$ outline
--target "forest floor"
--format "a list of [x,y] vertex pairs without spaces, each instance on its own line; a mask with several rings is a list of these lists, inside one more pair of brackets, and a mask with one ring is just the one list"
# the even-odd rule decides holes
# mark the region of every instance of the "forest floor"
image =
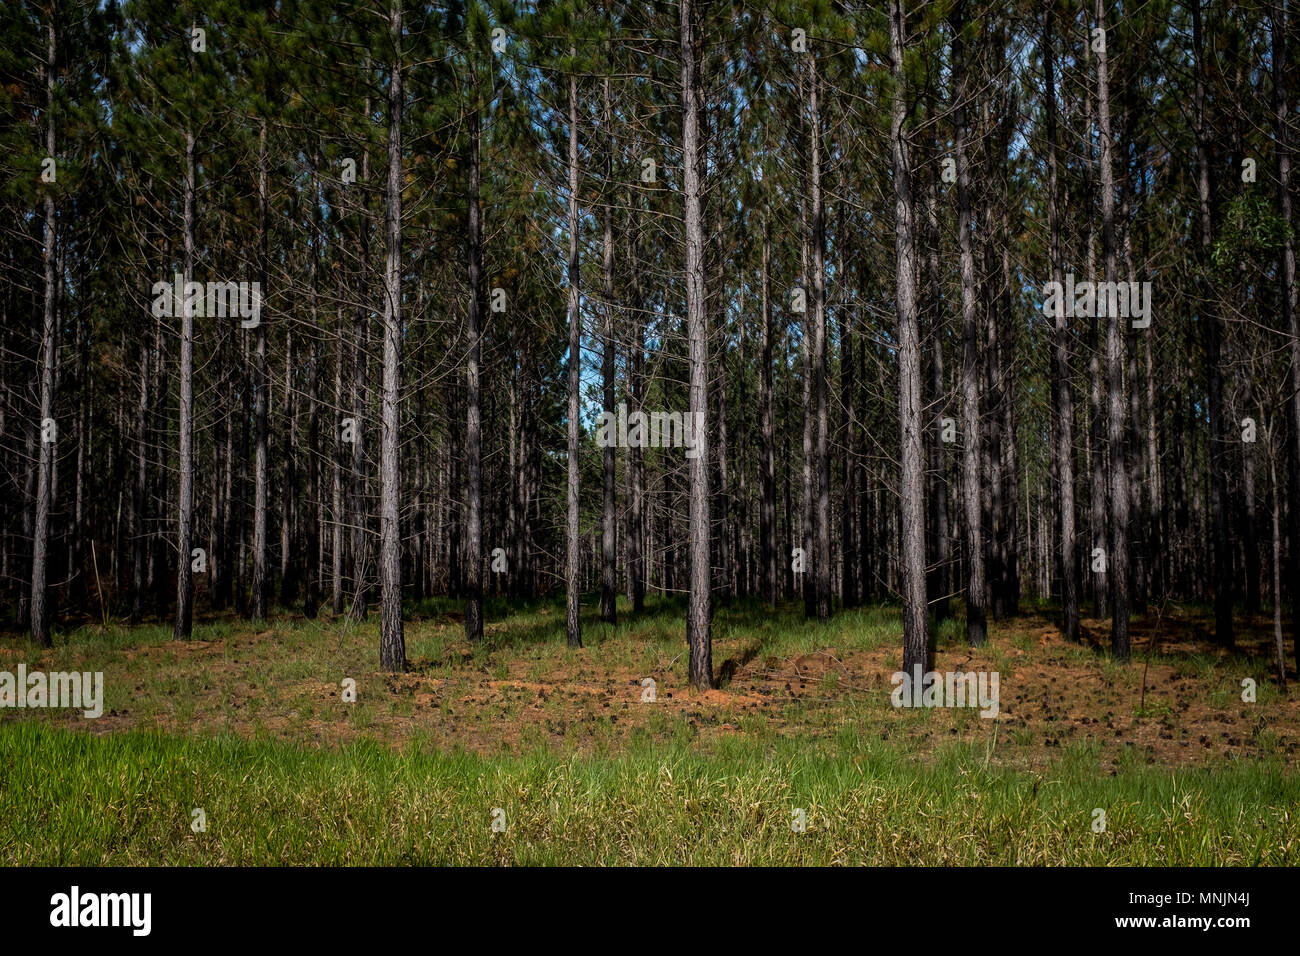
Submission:
[[[33,649],[20,634],[0,637],[0,670],[103,671],[103,716],[87,721],[76,711],[0,710],[0,762],[31,771],[0,776],[0,862],[719,862],[900,862],[889,849],[909,827],[959,862],[1170,862],[1294,862],[1300,855],[1300,693],[1277,691],[1270,619],[1239,616],[1236,652],[1214,647],[1206,608],[1168,608],[1135,620],[1132,662],[1119,666],[1104,653],[1108,623],[1086,619],[1083,645],[1065,643],[1048,608],[1026,607],[1019,617],[992,624],[985,648],[966,646],[958,619],[939,626],[935,670],[999,673],[999,713],[990,719],[973,708],[894,708],[890,676],[901,667],[901,619],[896,607],[875,606],[838,613],[828,625],[805,621],[795,606],[775,612],[749,601],[718,608],[714,625],[715,691],[689,690],[680,602],[663,600],[610,626],[584,615],[584,648],[565,646],[562,605],[489,603],[484,642],[465,642],[459,606],[437,599],[413,609],[406,624],[408,672],[396,676],[379,672],[377,622],[280,614],[256,627],[227,615],[199,620],[191,642],[172,641],[170,625],[87,627],[61,634],[51,650]],[[127,782],[160,760],[174,778],[178,766],[251,799],[305,800],[301,776],[360,773],[377,814],[394,798],[383,782],[423,771],[443,776],[458,813],[480,816],[484,833],[496,808],[507,821],[559,784],[587,787],[588,798],[552,799],[540,811],[547,837],[500,856],[501,846],[464,837],[433,856],[420,840],[363,851],[333,842],[310,820],[340,795],[316,797],[304,823],[278,824],[299,835],[277,848],[260,823],[213,857],[195,848],[188,827],[154,847],[149,827],[124,841],[103,832],[96,843],[74,835],[99,825],[61,804],[92,785],[78,782],[74,767],[106,787],[102,800],[152,817],[160,811]],[[557,819],[593,812],[612,786],[635,808],[662,785],[689,791],[673,811],[691,820],[690,783],[672,780],[673,766],[704,789],[724,786],[713,814],[760,813],[764,831],[824,835],[817,851],[732,837],[711,850],[647,834],[642,860],[621,841],[555,831]],[[889,812],[875,812],[882,846],[861,842],[863,822],[838,845],[829,837],[871,789],[888,778]],[[821,804],[808,796],[804,832],[790,829],[790,794],[801,775],[830,788]],[[1091,828],[1093,810],[1148,821],[1116,847]],[[506,780],[505,791],[486,804],[457,774]],[[981,800],[1006,801],[1003,841],[976,826],[991,810]],[[56,853],[35,838],[52,821],[70,834]],[[246,783],[249,764],[267,767],[266,793]],[[20,794],[24,785],[45,796],[40,820]],[[955,793],[970,791],[976,804],[940,815]],[[1242,701],[1244,678],[1255,681],[1256,700]],[[344,701],[345,680],[355,681],[355,702]],[[533,788],[515,778],[541,772]],[[1060,841],[1067,825],[1079,840]]]

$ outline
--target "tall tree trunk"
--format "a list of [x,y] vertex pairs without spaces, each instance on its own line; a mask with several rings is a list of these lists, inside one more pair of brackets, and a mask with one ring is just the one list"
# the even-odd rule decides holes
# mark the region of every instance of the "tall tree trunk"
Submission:
[[698,95],[702,84],[698,75],[695,0],[680,0],[680,31],[683,120],[683,169],[685,265],[689,392],[688,410],[696,427],[695,457],[689,458],[689,590],[687,616],[690,685],[699,691],[712,688],[710,525],[708,483],[709,449],[707,419],[708,393],[708,346],[704,267],[704,238],[700,204],[702,188],[700,180]]
[[[629,513],[627,535],[627,568],[630,587],[628,597],[634,613],[643,611],[646,588],[646,516],[644,452],[640,445],[630,448],[627,473],[629,484]],[[644,368],[645,342],[639,270],[640,256],[639,200],[634,195],[629,198],[628,248],[630,262],[628,312],[631,323],[630,349],[628,358],[629,386],[633,410],[641,413],[644,400]]]
[[[856,463],[859,455],[856,399],[858,391],[856,372],[854,312],[850,304],[850,282],[848,278],[847,202],[842,199],[837,205],[836,245],[839,256],[837,278],[841,288],[839,319],[841,345],[840,366],[840,399],[843,406],[844,436],[842,447],[841,488],[841,552],[842,556],[841,589],[842,606],[846,608],[859,605],[860,553],[856,507],[858,498],[856,485],[857,471]],[[842,197],[848,196],[848,186],[841,171],[839,183]]]
[[[191,561],[194,469],[193,434],[193,359],[194,327],[192,309],[182,304],[182,322],[180,356],[178,537],[178,576],[177,605],[174,632],[174,639],[189,639],[192,633],[193,585]],[[195,141],[192,129],[187,128],[185,158],[183,280],[187,289],[193,278],[195,234]]]
[[953,24],[952,63],[955,108],[954,132],[958,201],[958,231],[963,349],[962,383],[963,399],[963,493],[966,530],[967,565],[966,630],[969,643],[976,646],[984,644],[987,638],[986,623],[984,545],[980,488],[980,427],[978,329],[976,313],[974,256],[972,246],[970,175],[967,153],[967,81],[964,49],[965,9],[964,0],[959,0]]
[[926,582],[923,424],[921,406],[922,369],[916,283],[917,273],[917,252],[914,197],[912,191],[909,146],[906,140],[907,90],[904,63],[906,28],[902,0],[891,0],[890,13],[891,60],[894,83],[892,99],[891,146],[894,181],[896,226],[895,233],[898,325],[899,402],[901,471],[900,486],[901,557],[904,630],[903,641],[903,670],[910,674],[916,666],[929,672],[932,660]]
[[775,608],[778,599],[777,552],[775,537],[776,529],[775,449],[773,413],[773,328],[770,292],[770,269],[771,251],[770,216],[766,204],[762,214],[762,254],[761,297],[762,325],[762,362],[759,379],[760,428],[762,451],[761,467],[760,546],[762,577],[762,589],[765,600]]
[[[802,330],[800,345],[802,403],[801,464],[802,491],[801,498],[801,541],[803,570],[801,576],[805,617],[814,617],[816,613],[815,525],[816,517],[814,462],[815,399],[812,382],[814,373],[813,350],[815,309],[809,313],[806,298],[808,290],[810,231],[808,219],[807,190],[799,201],[800,261],[800,294],[804,296]],[[803,75],[800,71],[800,101],[802,97]]]
[[831,613],[830,490],[828,366],[827,356],[825,272],[826,242],[825,216],[821,183],[821,121],[818,100],[819,81],[815,53],[807,54],[809,78],[809,105],[811,141],[810,198],[812,220],[813,290],[813,342],[812,346],[813,386],[816,419],[814,452],[815,456],[813,491],[815,495],[814,520],[814,589],[817,619],[827,621]]
[[1214,225],[1214,215],[1210,181],[1211,151],[1211,132],[1207,118],[1205,79],[1206,70],[1201,9],[1201,0],[1192,0],[1194,64],[1194,115],[1196,144],[1202,302],[1198,310],[1204,323],[1208,385],[1209,425],[1208,441],[1211,478],[1211,511],[1214,563],[1214,599],[1217,643],[1226,648],[1233,648],[1231,547],[1227,518],[1227,444],[1229,439],[1224,427],[1223,384],[1221,361],[1221,324],[1211,260]]
[[[320,533],[319,421],[319,379],[320,347],[314,337],[310,347],[308,382],[308,446],[306,523],[306,575],[304,599],[304,616],[310,619],[317,617],[321,598]],[[316,296],[314,290],[312,296],[313,328],[315,328]]]
[[298,586],[298,563],[295,538],[299,492],[298,485],[297,454],[299,445],[297,405],[293,378],[296,359],[295,342],[291,328],[285,332],[285,386],[282,410],[285,431],[284,460],[281,495],[280,522],[280,604],[286,608],[296,602]]
[[[52,183],[44,188],[44,239],[43,246],[44,284],[40,357],[40,419],[34,430],[39,437],[34,529],[32,543],[32,564],[30,610],[30,629],[33,641],[42,646],[51,646],[50,617],[47,601],[47,571],[49,559],[50,519],[56,435],[54,420],[56,337],[56,304],[59,275],[56,269],[57,220]],[[48,6],[47,55],[44,67],[46,90],[46,157],[56,159],[56,132],[54,114],[54,99],[56,63],[56,27],[54,21],[54,3]]]
[[[1088,336],[1089,420],[1088,440],[1090,479],[1089,517],[1092,548],[1108,555],[1109,549],[1106,513],[1106,468],[1102,400],[1103,376],[1100,361],[1099,325],[1095,308],[1089,320]],[[1092,183],[1093,103],[1092,87],[1085,77],[1091,70],[1092,47],[1089,33],[1086,29],[1083,44],[1085,116],[1083,138],[1083,190],[1088,211],[1085,253],[1085,271],[1089,282],[1095,281],[1095,227],[1092,213],[1093,191]],[[1109,609],[1109,573],[1106,565],[1091,561],[1092,575],[1094,613],[1097,618],[1105,618]]]
[[[308,392],[306,524],[306,576],[303,613],[309,619],[314,619],[318,613],[321,595],[320,540],[320,476],[319,453],[320,361],[318,297],[318,258],[319,238],[313,229],[312,246],[309,252],[310,260],[309,311],[311,331],[307,388]],[[312,187],[313,205],[319,205],[319,187],[313,170]]]
[[1278,670],[1279,686],[1285,694],[1287,684],[1285,654],[1283,639],[1281,601],[1281,542],[1279,488],[1276,463],[1277,455],[1276,447],[1270,442],[1269,460],[1270,480],[1270,487],[1272,494],[1272,586],[1273,620],[1276,661]]
[[[615,415],[615,372],[613,216],[613,193],[608,190],[603,214],[603,257],[602,266],[603,286],[602,387],[604,410],[609,417]],[[602,580],[601,595],[601,621],[610,624],[616,623],[617,565],[616,541],[615,446],[610,443],[603,448],[603,505],[601,535]],[[612,135],[609,76],[603,80],[603,120],[608,135]],[[605,179],[607,188],[612,179],[613,153],[612,141],[606,145]]]
[[466,518],[466,609],[465,618],[466,638],[472,642],[481,640],[483,632],[482,581],[482,420],[480,385],[483,286],[482,267],[482,223],[479,205],[480,175],[479,111],[477,102],[469,117],[468,220],[467,224],[469,300],[467,314],[468,352],[466,366],[467,397],[466,464],[467,487]]
[[567,309],[569,328],[567,501],[566,534],[566,634],[568,647],[581,647],[580,596],[579,482],[581,337],[578,182],[577,75],[569,75],[569,183],[568,210],[569,250],[567,271],[568,283],[568,298]]
[[[268,429],[269,379],[267,360],[266,317],[262,316],[256,328],[254,354],[254,486],[253,568],[251,617],[255,622],[266,619],[269,589],[267,523],[268,493]],[[258,270],[261,287],[265,293],[268,274],[268,187],[267,123],[263,119],[259,133],[258,224]]]
[[[1255,443],[1243,443],[1242,454],[1242,507],[1243,511],[1242,540],[1244,551],[1245,587],[1245,610],[1248,617],[1259,614],[1261,607],[1261,572],[1257,522],[1256,489],[1256,460]],[[1250,379],[1246,378],[1243,387],[1245,408],[1254,413],[1254,390]]]
[[[132,567],[132,593],[129,622],[133,627],[142,621],[147,564],[146,545],[146,514],[148,487],[148,459],[149,439],[147,427],[150,395],[150,346],[147,335],[140,338],[139,361],[139,391],[135,412],[134,427],[136,438],[136,455],[132,507],[131,535]],[[226,569],[222,572],[228,579],[230,570]]]
[[402,255],[401,240],[402,192],[402,73],[401,69],[402,1],[394,0],[390,17],[390,36],[394,52],[388,95],[388,161],[385,215],[386,239],[381,456],[380,465],[380,534],[379,573],[381,602],[380,666],[384,671],[403,671],[405,662],[405,652],[402,613],[402,577],[401,564],[399,435],[402,316],[401,289]]
[[1288,413],[1290,441],[1288,460],[1289,521],[1291,566],[1288,583],[1292,598],[1292,627],[1295,654],[1300,661],[1300,601],[1296,597],[1300,592],[1300,502],[1300,312],[1297,308],[1295,244],[1291,227],[1293,214],[1290,193],[1291,155],[1289,143],[1289,108],[1286,87],[1286,17],[1284,4],[1275,0],[1270,11],[1273,56],[1274,136],[1277,143],[1279,190],[1279,211],[1285,226],[1279,273],[1283,327],[1290,359]]
[[[933,339],[929,363],[931,404],[938,411],[945,410],[946,400],[944,361],[945,321],[940,260],[942,239],[938,211],[939,168],[937,142],[937,126],[932,126],[929,153],[930,172],[926,184],[926,272],[927,315]],[[928,553],[931,564],[927,589],[936,624],[946,620],[950,613],[949,590],[951,558],[948,519],[948,491],[947,458],[941,415],[936,414],[929,430],[930,539]],[[933,88],[927,90],[930,108],[934,109]]]
[[[1129,519],[1130,498],[1127,469],[1124,376],[1124,318],[1113,300],[1104,304],[1100,295],[1096,305],[1107,310],[1108,442],[1110,461],[1111,520],[1110,551],[1107,555],[1108,571],[1111,583],[1112,611],[1111,649],[1116,661],[1127,662],[1130,652],[1129,617],[1130,584]],[[1104,272],[1105,280],[1112,288],[1118,277],[1115,226],[1115,194],[1113,178],[1107,44],[1102,41],[1097,50],[1097,98],[1100,154],[1099,158]],[[1105,2],[1096,0],[1094,8],[1097,28],[1105,41]]]
[[511,547],[511,571],[508,584],[508,594],[512,597],[519,597],[523,583],[525,502],[526,498],[526,469],[527,443],[521,431],[526,415],[520,400],[523,389],[519,349],[513,348],[510,355],[509,398],[509,427],[510,431],[509,458],[511,477],[508,523]]
[[[1070,365],[1070,333],[1063,302],[1054,318],[1053,351],[1053,392],[1056,426],[1055,462],[1059,485],[1059,540],[1063,634],[1068,641],[1080,641],[1079,619],[1080,589],[1075,526],[1075,493],[1073,433],[1074,418],[1073,393]],[[1054,64],[1053,11],[1050,6],[1045,14],[1042,56],[1044,64],[1048,178],[1047,191],[1049,230],[1049,251],[1053,280],[1062,288],[1064,282],[1058,197],[1057,120]]]
[[[347,463],[347,447],[341,440],[341,423],[336,416],[334,424],[334,445],[331,498],[331,610],[334,615],[342,614],[345,610],[343,544],[347,514],[344,502],[343,474]],[[336,343],[334,367],[334,409],[340,410],[346,407],[343,388],[344,338],[343,309],[341,303],[336,312],[335,339]]]
[[[367,617],[370,593],[368,561],[370,552],[369,529],[368,473],[363,441],[369,440],[369,435],[363,436],[362,429],[371,411],[369,375],[370,319],[365,303],[370,283],[370,235],[365,196],[363,192],[357,199],[357,227],[359,235],[359,247],[355,329],[353,333],[351,399],[356,439],[351,446],[350,479],[350,518],[352,603],[350,612],[353,621],[361,622]],[[370,182],[370,154],[368,150],[362,154],[362,181]],[[371,97],[367,95],[364,101],[365,116],[372,115]],[[370,59],[366,57],[363,70],[368,77],[370,71]]]

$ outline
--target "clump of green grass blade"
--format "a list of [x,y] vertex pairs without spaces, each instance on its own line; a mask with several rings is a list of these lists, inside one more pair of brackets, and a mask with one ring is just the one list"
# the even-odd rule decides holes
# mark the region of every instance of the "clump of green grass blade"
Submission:
[[[414,743],[402,753],[365,740],[334,750],[231,737],[182,737],[142,731],[98,736],[7,719],[0,728],[0,863],[7,865],[361,865],[412,864],[529,865],[1294,865],[1300,782],[1277,764],[1245,761],[1209,772],[1136,767],[1114,777],[1099,775],[1086,754],[1059,763],[1049,776],[983,767],[979,747],[952,746],[927,766],[845,735],[833,751],[810,751],[795,740],[736,742],[709,756],[684,743],[647,743],[610,756],[571,758],[543,748],[522,757],[433,752]],[[192,811],[203,808],[207,831],[194,833]],[[1097,807],[1106,811],[1105,831],[1091,829]]]

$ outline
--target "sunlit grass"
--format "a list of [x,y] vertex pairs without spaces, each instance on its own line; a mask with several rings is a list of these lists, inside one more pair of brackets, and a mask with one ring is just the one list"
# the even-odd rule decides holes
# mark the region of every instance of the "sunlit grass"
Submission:
[[[737,736],[706,758],[682,740],[633,744],[621,754],[566,759],[546,749],[511,758],[429,751],[417,736],[403,753],[362,741],[331,752],[254,739],[177,737],[137,732],[101,738],[12,721],[0,728],[0,862],[9,865],[501,864],[890,865],[1294,865],[1300,824],[1293,812],[1300,787],[1275,764],[1253,763],[1176,774],[1136,765],[1113,777],[1097,776],[1086,748],[1071,748],[1050,775],[984,769],[978,749],[952,746],[934,766],[919,766],[844,729],[824,748],[812,750],[793,740],[756,742]],[[207,832],[190,830],[194,808],[205,809]],[[1092,831],[1093,810],[1106,810],[1106,832]],[[505,832],[491,832],[493,809],[504,810]],[[804,810],[806,832],[791,829],[797,809]]]

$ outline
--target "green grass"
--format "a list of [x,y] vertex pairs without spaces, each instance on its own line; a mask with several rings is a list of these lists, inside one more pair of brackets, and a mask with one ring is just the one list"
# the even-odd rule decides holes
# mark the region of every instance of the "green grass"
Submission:
[[[1088,747],[1068,748],[1047,774],[986,767],[979,747],[953,745],[924,766],[846,728],[815,746],[799,740],[754,741],[735,735],[704,755],[682,740],[638,740],[614,755],[572,758],[542,747],[520,757],[437,752],[416,735],[402,752],[365,740],[331,751],[260,738],[171,736],[141,731],[102,736],[64,731],[31,721],[4,721],[0,727],[0,861],[6,865],[508,864],[1245,865],[1293,865],[1300,850],[1300,781],[1278,761],[1234,761],[1213,770],[1168,771],[1135,763],[1114,776],[1099,774]],[[206,812],[207,832],[191,832],[191,810]],[[1106,832],[1092,832],[1093,808],[1106,810]],[[791,831],[794,810],[805,810],[807,832]],[[504,809],[506,831],[492,833],[492,812]]]
[[[720,606],[714,619],[714,662],[724,689],[705,701],[687,690],[681,598],[658,596],[638,615],[620,602],[618,626],[600,625],[594,598],[584,606],[584,650],[566,647],[562,602],[490,600],[483,642],[465,643],[458,602],[433,598],[409,609],[406,631],[410,672],[398,680],[378,671],[378,615],[359,624],[328,616],[311,622],[281,613],[254,625],[227,617],[201,622],[191,643],[173,642],[170,625],[88,627],[60,632],[47,652],[14,635],[0,642],[7,658],[50,669],[105,671],[104,723],[56,710],[0,713],[0,865],[461,864],[1294,865],[1300,855],[1300,775],[1293,769],[1298,737],[1294,708],[1272,685],[1267,653],[1158,648],[1125,666],[1092,649],[1043,638],[1050,615],[993,624],[989,645],[973,653],[956,618],[936,629],[943,667],[975,663],[1002,674],[1003,715],[999,724],[966,710],[897,710],[890,706],[888,674],[901,665],[901,616],[896,605],[840,610],[828,624],[805,620],[796,603],[774,611],[751,599]],[[641,704],[637,682],[654,673],[659,703]],[[1240,681],[1250,675],[1258,684],[1258,704],[1242,703]],[[357,703],[340,701],[342,678],[357,680]],[[208,832],[191,832],[191,809],[205,809]],[[491,832],[492,810],[500,807],[508,824],[504,834]],[[1093,809],[1106,812],[1106,832],[1092,832]],[[805,811],[806,833],[790,829],[796,809]],[[1186,626],[1171,621],[1169,636],[1185,636]]]

